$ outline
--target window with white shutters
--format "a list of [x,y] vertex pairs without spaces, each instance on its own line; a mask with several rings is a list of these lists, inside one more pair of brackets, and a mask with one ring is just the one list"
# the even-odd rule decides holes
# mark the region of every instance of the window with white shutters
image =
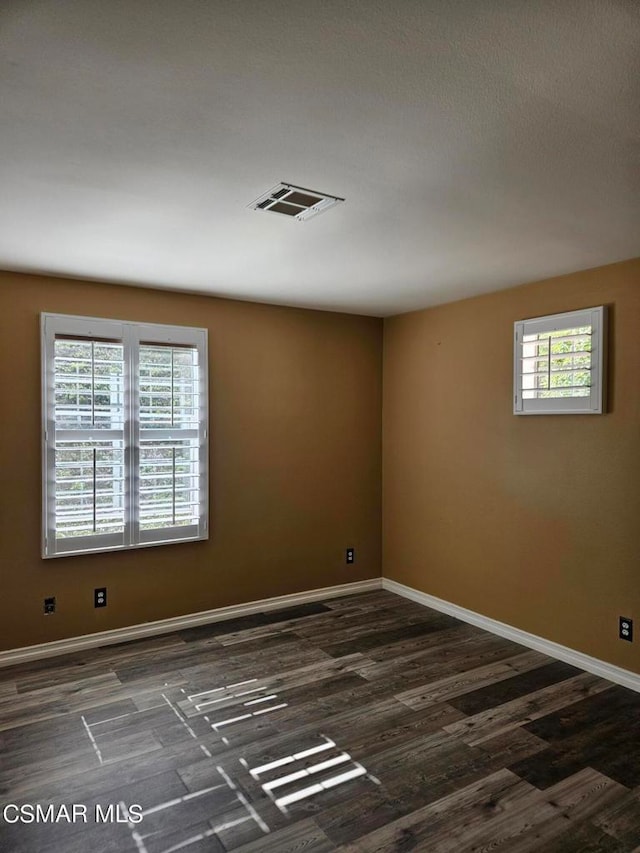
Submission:
[[177,347],[169,345],[141,344],[139,350],[139,509],[141,535],[155,537],[155,531],[188,528],[198,524],[200,501],[199,470],[200,466],[199,429],[200,407],[198,349],[194,347]]
[[42,314],[43,387],[43,555],[47,557],[207,538],[208,519],[207,500],[207,330]]
[[598,414],[603,412],[604,402],[605,308],[599,307],[515,322],[514,345],[514,414]]

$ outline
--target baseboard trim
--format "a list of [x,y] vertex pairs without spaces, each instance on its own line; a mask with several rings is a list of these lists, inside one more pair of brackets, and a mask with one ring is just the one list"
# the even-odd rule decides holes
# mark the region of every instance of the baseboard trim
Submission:
[[381,588],[381,577],[360,581],[257,600],[238,605],[234,605],[85,635],[0,652],[0,667],[4,667],[111,644],[129,641],[250,614],[311,602],[318,600],[355,594]]
[[283,595],[175,617],[0,652],[0,668],[97,647],[134,640],[260,612],[331,598],[384,589],[488,631],[636,691],[640,693],[640,675],[541,637],[387,578],[375,578],[367,580]]
[[573,665],[586,671],[636,691],[640,693],[640,675],[544,638],[506,624],[442,599],[436,597],[387,578],[382,578],[382,588],[416,602],[444,613],[540,652]]

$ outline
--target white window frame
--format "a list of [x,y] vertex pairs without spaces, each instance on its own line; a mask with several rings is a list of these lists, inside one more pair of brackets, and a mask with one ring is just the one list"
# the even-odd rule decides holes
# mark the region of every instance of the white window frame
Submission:
[[[206,329],[45,313],[41,313],[42,402],[42,557],[47,558],[153,546],[188,541],[207,540],[209,535],[208,510],[208,342]],[[124,442],[125,488],[124,533],[97,534],[83,537],[55,538],[55,459],[56,437],[70,437],[71,430],[59,430],[56,434],[55,411],[54,347],[57,335],[122,342],[124,352],[124,428],[120,433]],[[137,485],[141,430],[138,413],[139,399],[138,364],[140,343],[195,347],[198,352],[199,413],[197,435],[199,451],[199,518],[197,524],[153,530],[140,530],[139,525],[139,502]],[[154,437],[160,439],[185,438],[185,430],[154,430]],[[119,438],[114,430],[96,430],[91,438]]]
[[[602,414],[605,409],[606,306],[591,308],[517,321],[514,325],[514,415],[576,414]],[[523,397],[523,340],[525,335],[540,334],[587,326],[591,326],[591,383],[589,396],[528,399]]]

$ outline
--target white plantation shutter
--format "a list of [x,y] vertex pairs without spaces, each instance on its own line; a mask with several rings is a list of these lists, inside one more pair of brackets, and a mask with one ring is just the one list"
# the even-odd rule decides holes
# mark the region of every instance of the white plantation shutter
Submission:
[[594,308],[515,322],[514,341],[514,414],[523,414],[602,413],[604,401],[605,310],[603,306]]
[[44,557],[207,538],[207,342],[205,330],[44,314],[42,318],[44,443],[43,448],[43,551]]
[[137,450],[137,490],[139,495],[136,520],[140,541],[146,543],[196,537],[199,529],[206,525],[206,502],[202,495],[206,472],[206,421],[203,417],[203,402],[206,398],[206,350],[194,340],[193,330],[170,328],[164,336],[154,326],[138,326],[136,330],[137,340],[137,413],[134,442]]

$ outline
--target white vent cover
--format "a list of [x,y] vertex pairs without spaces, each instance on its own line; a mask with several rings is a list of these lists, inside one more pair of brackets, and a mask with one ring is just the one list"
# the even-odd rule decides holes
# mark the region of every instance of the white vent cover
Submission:
[[248,206],[257,211],[278,213],[300,221],[306,220],[344,201],[342,198],[311,190],[286,183],[281,183],[262,195]]

